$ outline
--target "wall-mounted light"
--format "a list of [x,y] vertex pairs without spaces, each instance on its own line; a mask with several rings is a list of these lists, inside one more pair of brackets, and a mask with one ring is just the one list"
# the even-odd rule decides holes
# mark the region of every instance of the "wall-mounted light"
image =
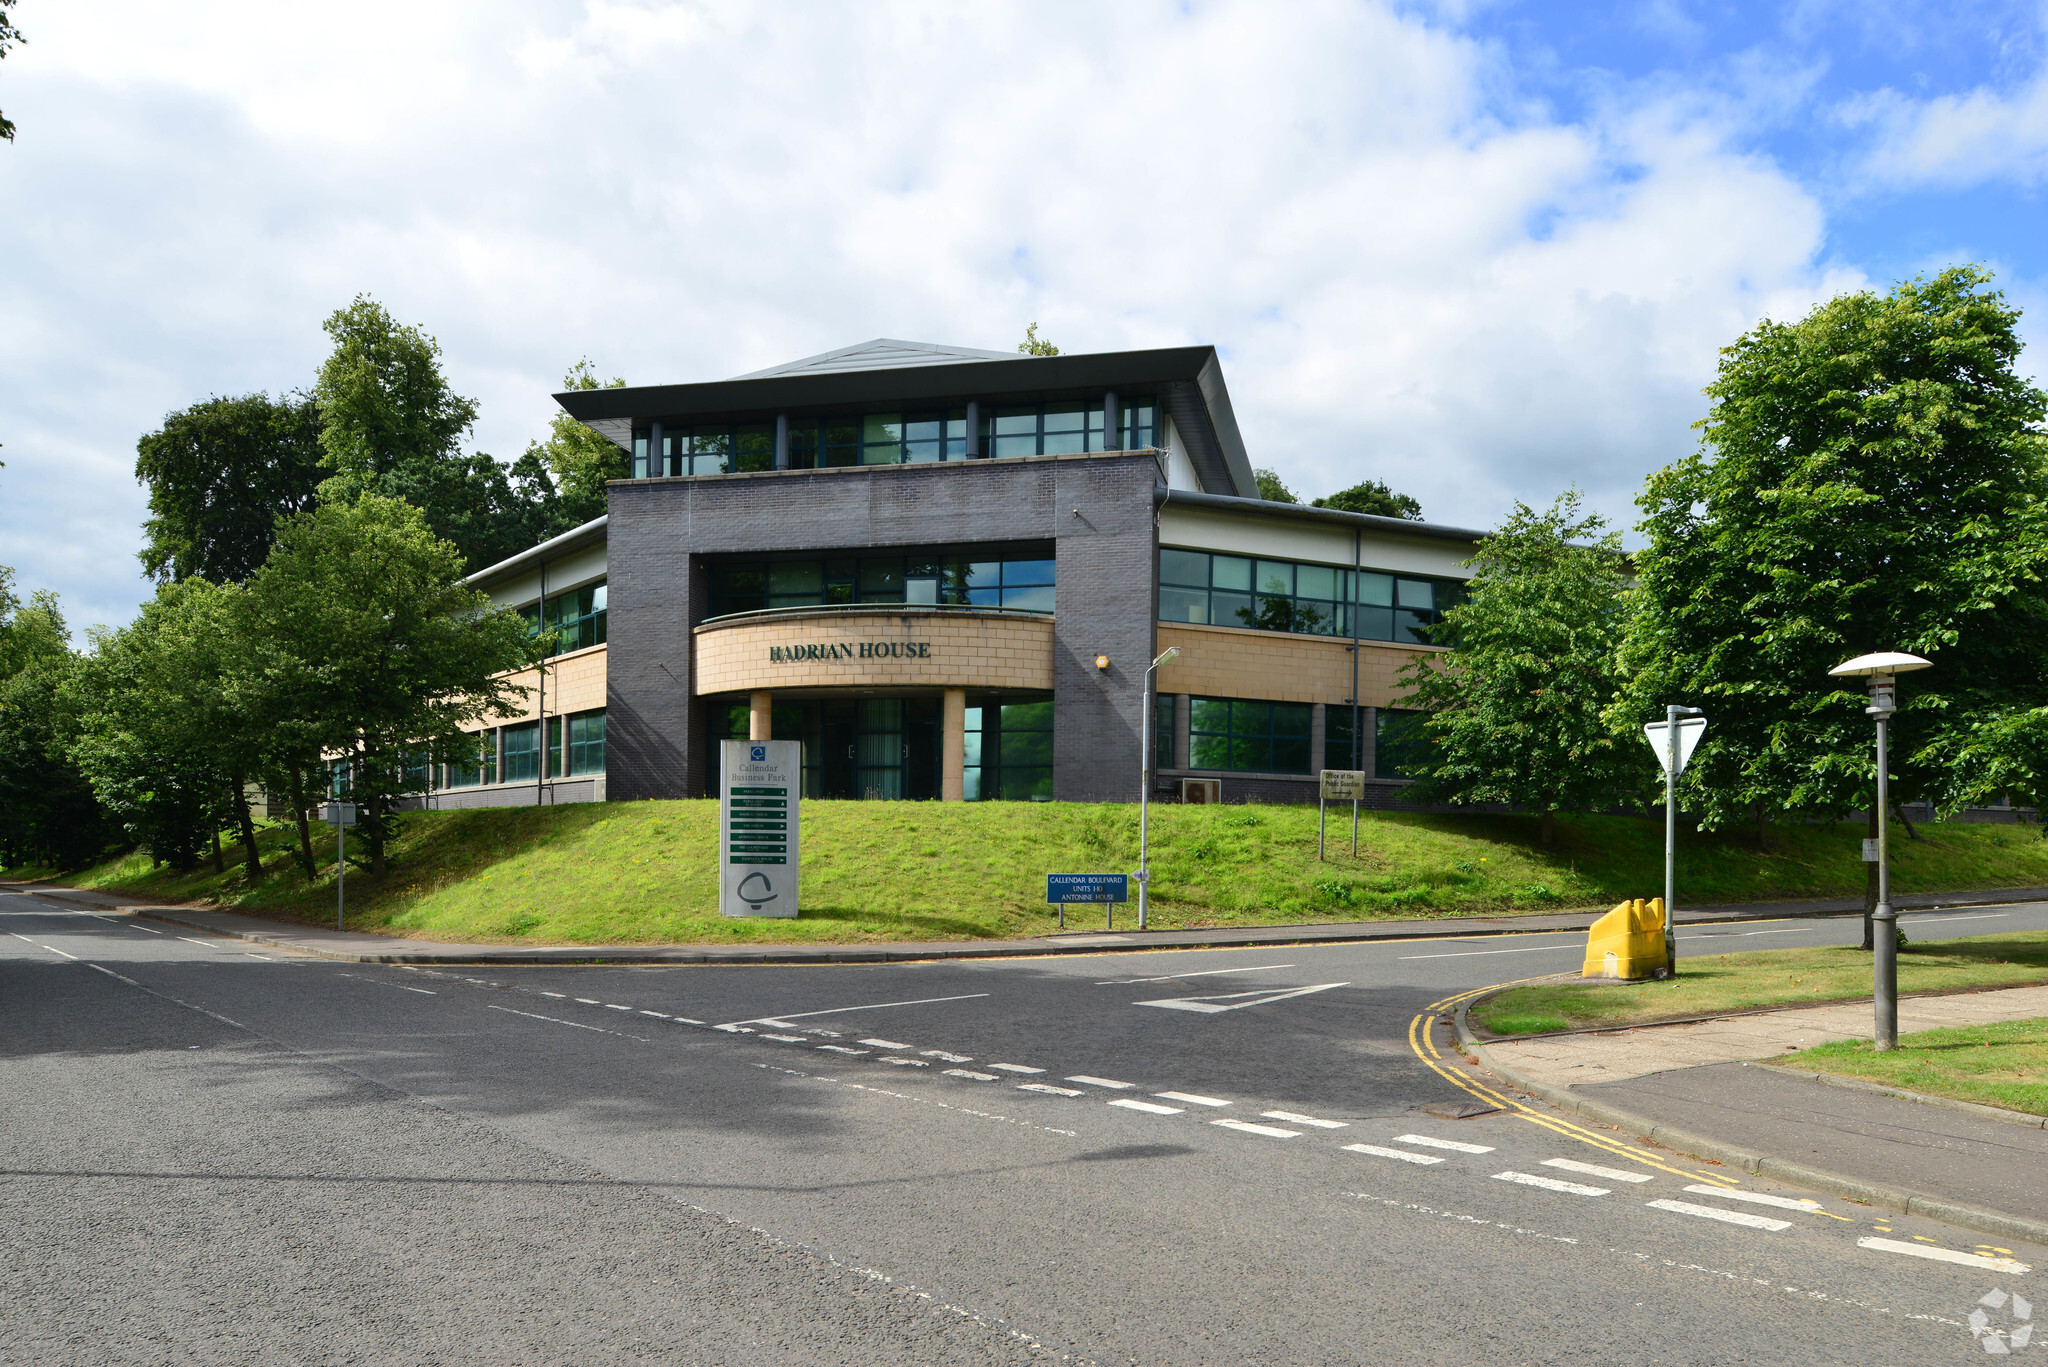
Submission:
[[1095,658],[1095,666],[1099,672],[1107,672],[1110,666],[1110,658],[1105,654],[1098,654]]

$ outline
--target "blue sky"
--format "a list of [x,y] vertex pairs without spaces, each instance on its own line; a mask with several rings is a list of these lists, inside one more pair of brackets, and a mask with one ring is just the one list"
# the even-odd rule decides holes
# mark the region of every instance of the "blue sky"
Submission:
[[1417,496],[1432,519],[1476,527],[1573,485],[1624,526],[1645,474],[1688,450],[1717,351],[1764,316],[1796,317],[1824,298],[1965,260],[1991,264],[2037,340],[2048,334],[2042,195],[2048,172],[2048,5],[1363,3],[1160,0],[751,5],[610,0],[363,0],[343,26],[318,6],[27,0],[14,11],[30,42],[0,63],[0,104],[22,129],[0,162],[0,557],[24,587],[58,589],[76,626],[125,622],[149,591],[135,560],[145,500],[132,475],[136,437],[206,396],[306,386],[325,349],[320,320],[362,292],[439,337],[454,385],[482,405],[472,445],[507,460],[546,429],[553,387],[580,356],[637,384],[720,378],[880,335],[1007,349],[1031,322],[1069,351],[1205,342],[1217,344],[1253,456],[1311,496],[1372,476]]

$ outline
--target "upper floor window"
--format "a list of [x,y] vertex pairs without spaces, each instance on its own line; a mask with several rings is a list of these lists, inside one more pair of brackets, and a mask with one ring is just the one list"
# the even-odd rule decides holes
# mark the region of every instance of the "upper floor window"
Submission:
[[833,605],[884,604],[978,606],[1051,613],[1055,604],[1055,562],[1047,545],[1045,555],[1032,555],[1029,548],[1009,551],[1003,558],[937,554],[867,555],[823,559],[734,562],[712,566],[711,616],[764,609]]
[[1446,610],[1463,597],[1464,585],[1458,581],[1162,547],[1160,554],[1159,616],[1162,621],[1229,626],[1349,638],[1355,630],[1360,639],[1425,644]]
[[563,654],[607,643],[607,586],[604,580],[557,595],[549,595],[544,605],[538,602],[526,605],[521,611],[527,622],[529,635],[537,636],[547,629],[559,634],[554,654]]

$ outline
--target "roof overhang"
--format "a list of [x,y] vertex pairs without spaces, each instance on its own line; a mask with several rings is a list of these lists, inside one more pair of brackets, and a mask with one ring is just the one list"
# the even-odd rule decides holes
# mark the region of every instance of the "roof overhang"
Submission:
[[1161,490],[1158,501],[1168,506],[1206,509],[1255,516],[1316,522],[1357,528],[1361,530],[1459,542],[1475,543],[1491,536],[1490,532],[1386,516],[1358,513],[1252,498],[1223,496],[1180,490]]
[[473,586],[496,580],[566,553],[606,539],[608,518],[606,514],[467,576],[464,582]]

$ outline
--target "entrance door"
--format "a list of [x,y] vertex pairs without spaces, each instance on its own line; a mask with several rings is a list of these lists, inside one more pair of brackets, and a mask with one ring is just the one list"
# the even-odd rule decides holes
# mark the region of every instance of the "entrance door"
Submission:
[[904,703],[903,764],[903,796],[909,800],[931,801],[940,798],[942,714],[942,704],[936,699],[906,699]]
[[822,706],[820,756],[820,797],[847,800],[861,795],[855,784],[856,726],[856,706],[851,703],[827,703]]

